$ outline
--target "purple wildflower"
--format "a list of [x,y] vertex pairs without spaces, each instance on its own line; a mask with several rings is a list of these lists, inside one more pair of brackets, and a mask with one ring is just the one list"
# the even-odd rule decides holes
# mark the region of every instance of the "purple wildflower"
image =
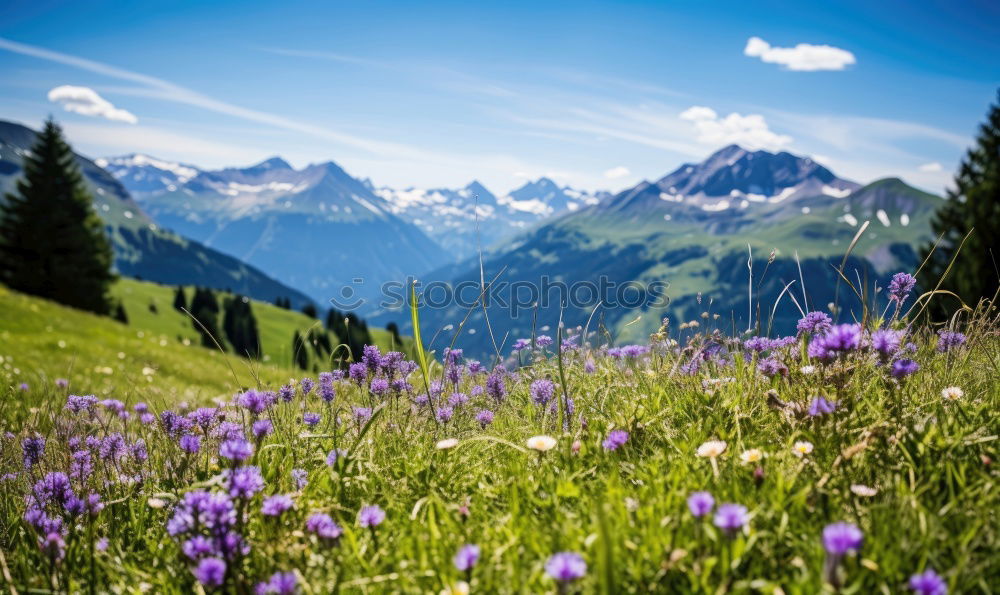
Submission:
[[301,379],[300,384],[303,396],[307,396],[312,390],[315,384],[314,380],[312,378],[306,377]]
[[366,407],[353,407],[353,414],[356,421],[360,424],[367,422],[371,417],[373,413],[373,409]]
[[362,386],[367,378],[368,372],[367,366],[361,362],[360,362],[349,365],[349,376],[358,386]]
[[698,491],[691,494],[687,499],[687,503],[689,510],[694,517],[699,518],[703,517],[710,513],[714,506],[715,501],[713,497],[709,492],[703,491]]
[[553,555],[546,561],[545,566],[546,574],[557,581],[565,583],[582,578],[586,574],[587,566],[584,560],[578,553],[572,552],[560,552]]
[[470,571],[478,561],[480,554],[480,546],[472,544],[466,544],[461,547],[455,555],[453,561],[455,566],[459,571],[466,572]]
[[77,395],[68,395],[67,400],[66,409],[74,413],[85,412],[92,413],[93,408],[97,403],[97,398],[92,395],[79,396]]
[[531,343],[529,339],[520,338],[515,341],[512,347],[512,352],[517,353],[529,347]]
[[493,412],[489,410],[484,409],[479,411],[476,416],[477,422],[484,428],[493,422],[494,416]]
[[450,406],[444,405],[446,406],[439,406],[436,411],[436,417],[438,421],[442,423],[446,423],[451,420],[454,415],[454,408]]
[[264,480],[258,467],[254,466],[244,466],[228,472],[229,495],[234,498],[250,499],[253,495],[262,490],[264,486]]
[[282,494],[277,494],[265,498],[262,504],[261,513],[266,516],[277,517],[286,511],[292,508],[293,504],[293,500],[290,496]]
[[230,460],[236,463],[241,462],[251,457],[253,453],[253,445],[244,439],[239,438],[225,440],[221,445],[219,453],[222,457]]
[[308,412],[303,414],[302,419],[303,423],[310,428],[314,427],[320,423],[321,419],[321,415],[317,413]]
[[272,595],[294,595],[297,591],[297,579],[294,572],[275,572],[266,583],[261,583],[257,585],[256,590],[257,594]]
[[295,388],[291,385],[287,384],[280,387],[278,391],[279,398],[284,402],[289,402],[293,400],[295,395]]
[[194,576],[202,585],[210,587],[216,587],[220,586],[224,583],[226,574],[226,564],[222,559],[211,557],[202,559],[193,571]]
[[384,378],[378,377],[372,380],[370,384],[370,390],[374,395],[381,396],[385,395],[389,390],[389,381]]
[[771,356],[758,361],[757,369],[760,373],[769,378],[780,375],[785,376],[788,374],[788,368],[779,360],[773,356]]
[[927,569],[925,572],[916,574],[910,577],[908,584],[911,590],[921,595],[946,595],[948,591],[947,586],[943,578],[936,573],[933,569]]
[[891,358],[900,348],[905,332],[888,329],[879,329],[872,333],[871,338],[871,346],[881,357],[884,360]]
[[836,402],[829,401],[822,396],[816,396],[811,402],[808,408],[808,415],[814,417],[821,416],[825,414],[830,414],[834,412],[836,408]]
[[844,522],[838,522],[826,526],[823,531],[822,536],[822,542],[825,549],[831,556],[839,558],[851,551],[857,551],[861,547],[863,540],[863,533],[858,527],[852,524]]
[[901,272],[895,274],[889,284],[889,297],[890,301],[896,301],[900,306],[905,301],[916,284],[916,278],[907,273]]
[[46,439],[40,436],[26,438],[22,441],[23,463],[25,469],[29,469],[41,460],[44,454],[46,443]]
[[317,513],[310,516],[306,522],[306,530],[317,535],[318,538],[327,541],[333,541],[340,537],[343,531],[340,527],[328,514],[322,513]]
[[361,508],[358,515],[358,521],[360,526],[374,528],[383,522],[386,516],[385,512],[378,505],[373,505],[371,506],[366,506]]
[[532,382],[530,389],[531,398],[536,405],[545,405],[553,396],[555,388],[554,384],[551,380],[545,379],[539,379]]
[[535,342],[536,346],[543,348],[553,345],[553,340],[550,336],[546,335],[540,335],[536,337]]
[[210,539],[201,535],[197,535],[184,542],[181,548],[183,552],[190,560],[194,561],[214,553],[215,547]]
[[609,451],[613,451],[624,445],[629,440],[629,433],[624,430],[612,430],[607,436],[602,444],[605,449]]
[[913,374],[919,370],[919,364],[911,359],[900,359],[892,363],[891,374],[895,379],[901,379]]
[[813,338],[808,347],[808,356],[820,359],[832,359],[860,348],[862,335],[861,328],[859,324],[842,324],[830,328],[825,334]]
[[262,419],[255,421],[252,425],[252,432],[257,440],[261,440],[273,432],[273,423],[268,419]]
[[240,406],[248,410],[254,415],[258,415],[268,408],[270,404],[266,393],[251,389],[237,396],[236,403]]
[[962,332],[943,330],[938,331],[939,338],[937,344],[937,351],[942,352],[947,352],[954,348],[962,346],[966,341],[966,337]]
[[728,503],[719,506],[714,516],[713,521],[716,527],[721,529],[731,536],[734,535],[744,527],[749,521],[749,515],[746,507],[738,504]]
[[798,321],[797,326],[798,334],[813,334],[811,335],[823,334],[832,328],[832,319],[826,313],[818,311],[808,312],[803,318]]
[[198,435],[186,434],[181,437],[179,444],[180,448],[185,452],[192,454],[199,452],[201,445],[201,440]]
[[301,490],[305,488],[308,484],[308,472],[303,469],[292,469],[291,473],[291,477],[296,487],[296,489]]

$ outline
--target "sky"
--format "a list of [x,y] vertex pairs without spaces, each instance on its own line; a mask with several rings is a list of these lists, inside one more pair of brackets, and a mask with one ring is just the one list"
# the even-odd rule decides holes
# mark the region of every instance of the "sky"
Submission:
[[889,175],[938,193],[946,187],[1000,86],[1000,3],[939,1],[787,2],[616,1],[395,2],[386,0],[306,2],[188,2],[67,2],[6,0],[0,7],[0,118],[36,127],[51,114],[61,123],[77,150],[93,158],[137,152],[208,168],[248,165],[278,154],[297,167],[330,159],[381,187],[461,187],[476,178],[498,194],[542,175],[580,189],[620,191],[644,179],[656,180],[684,163],[698,161],[728,143],[811,156],[840,176],[864,183]]

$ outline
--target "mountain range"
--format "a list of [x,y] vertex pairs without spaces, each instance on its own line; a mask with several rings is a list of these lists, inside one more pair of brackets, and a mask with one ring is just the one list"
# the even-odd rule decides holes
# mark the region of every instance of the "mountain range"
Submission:
[[[93,197],[95,209],[104,221],[113,245],[116,270],[122,274],[167,284],[190,284],[237,292],[261,300],[272,301],[279,297],[288,297],[295,308],[312,302],[311,298],[232,256],[166,230],[148,215],[118,180],[94,161],[76,153],[76,162]],[[16,181],[20,177],[24,158],[35,143],[36,133],[29,128],[13,122],[0,121],[0,202],[8,192],[14,191]]]
[[161,225],[237,257],[310,294],[317,302],[345,296],[345,286],[353,296],[374,300],[385,282],[403,282],[409,277],[472,257],[480,249],[510,237],[549,217],[597,203],[603,195],[576,191],[543,177],[499,198],[476,181],[460,189],[377,188],[368,180],[357,180],[331,161],[296,170],[278,156],[249,167],[209,170],[139,154],[98,159],[98,163],[130,191],[140,205]]
[[[890,177],[864,185],[840,177],[814,159],[785,152],[752,151],[731,144],[700,162],[683,164],[656,181],[645,181],[615,194],[579,191],[542,177],[499,197],[476,180],[459,189],[390,188],[351,176],[333,161],[296,169],[277,156],[251,166],[211,170],[140,154],[78,161],[115,243],[117,269],[125,274],[170,283],[193,283],[239,291],[266,300],[282,294],[298,302],[338,300],[339,306],[364,298],[357,311],[378,327],[394,321],[406,332],[410,313],[383,307],[380,285],[412,278],[467,287],[496,276],[509,293],[490,303],[488,325],[482,308],[473,309],[456,345],[479,357],[522,336],[553,329],[561,313],[567,325],[583,324],[591,317],[619,341],[642,340],[668,316],[674,324],[713,316],[739,331],[750,326],[750,319],[763,319],[776,332],[790,332],[802,309],[823,308],[837,296],[837,267],[861,225],[871,222],[846,261],[852,280],[882,280],[893,271],[915,269],[920,245],[931,239],[929,219],[943,200]],[[514,316],[510,291],[559,282],[607,284],[666,282],[668,303],[648,299],[620,307],[607,297],[583,303],[535,296]],[[35,134],[21,125],[0,124],[0,189],[10,190]],[[466,317],[462,305],[424,308],[420,318],[430,336]]]
[[[918,245],[931,239],[929,218],[942,200],[891,177],[864,186],[838,177],[813,159],[784,152],[751,151],[735,146],[724,147],[700,163],[682,165],[656,182],[645,181],[605,199],[547,221],[487,251],[482,261],[484,278],[512,284],[599,281],[613,283],[666,281],[667,306],[649,300],[632,307],[597,308],[593,324],[602,323],[619,341],[642,341],[669,316],[675,324],[716,314],[737,332],[749,326],[750,311],[762,313],[766,325],[778,296],[790,282],[789,291],[803,309],[823,308],[835,298],[836,269],[861,224],[872,221],[848,259],[847,269],[853,277],[883,280],[891,271],[916,269]],[[553,329],[560,316],[561,300],[553,299],[522,310],[516,318],[504,303],[513,301],[509,295],[490,304],[488,326],[482,308],[473,309],[456,345],[480,356],[493,350],[493,341],[507,345],[537,329]],[[424,283],[474,284],[480,280],[480,260],[472,258],[420,276]],[[466,317],[463,307],[428,308],[421,314],[428,336]],[[773,315],[773,332],[792,332],[800,313],[787,294]],[[570,302],[562,313],[566,325],[583,325],[595,310],[596,301],[581,307]],[[407,322],[406,312],[383,310],[369,317],[374,324]],[[752,298],[748,296],[751,257],[754,285]]]

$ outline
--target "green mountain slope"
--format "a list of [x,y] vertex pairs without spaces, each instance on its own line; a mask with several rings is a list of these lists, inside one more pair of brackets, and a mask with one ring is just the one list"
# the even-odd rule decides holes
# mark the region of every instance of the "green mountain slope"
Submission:
[[[319,322],[303,314],[255,301],[252,306],[259,328],[265,356],[262,361],[256,362],[202,347],[190,319],[184,314],[173,309],[173,288],[124,278],[113,289],[114,295],[123,301],[130,320],[128,325],[12,291],[0,285],[0,308],[5,314],[0,320],[0,382],[15,386],[21,383],[51,385],[57,377],[69,379],[71,392],[77,387],[115,398],[124,398],[141,388],[144,400],[159,399],[171,404],[181,400],[204,402],[217,397],[228,398],[241,387],[256,386],[258,378],[263,385],[275,386],[307,374],[290,366],[291,337],[294,330],[307,331]],[[373,338],[384,351],[392,346],[391,336],[384,330],[372,329]],[[322,364],[310,353],[320,370],[330,370],[330,364]]]

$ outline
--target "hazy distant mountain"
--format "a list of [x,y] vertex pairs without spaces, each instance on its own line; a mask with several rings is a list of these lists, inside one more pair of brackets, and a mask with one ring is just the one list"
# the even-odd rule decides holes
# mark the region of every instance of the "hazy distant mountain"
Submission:
[[[918,265],[916,247],[931,237],[929,218],[942,199],[913,188],[897,179],[881,180],[865,186],[838,177],[811,159],[786,153],[752,152],[730,145],[700,163],[684,165],[656,182],[643,182],[612,197],[551,220],[491,249],[483,258],[487,280],[503,270],[500,282],[596,282],[603,277],[612,283],[666,281],[671,302],[667,308],[650,308],[648,303],[631,308],[600,308],[595,318],[623,340],[641,340],[658,327],[664,315],[675,321],[700,320],[703,312],[715,314],[738,330],[748,328],[748,245],[753,250],[754,310],[762,312],[766,322],[777,297],[788,282],[801,307],[823,307],[834,298],[835,269],[862,222],[871,220],[871,225],[854,250],[847,266],[861,276],[883,281],[895,270],[913,270]],[[529,335],[536,312],[530,307],[514,320],[500,299],[490,307],[490,327],[498,342]],[[480,355],[493,350],[481,309],[474,310],[457,345]],[[424,281],[475,282],[481,278],[477,259],[446,266],[420,278]],[[429,309],[421,315],[428,335],[464,317],[464,309]],[[799,314],[787,293],[774,315],[775,332],[790,332]],[[537,308],[537,326],[555,328],[561,304],[557,298]],[[584,324],[593,309],[570,307],[563,314],[568,325]],[[382,312],[372,318],[373,323],[407,322],[404,313]],[[801,284],[794,254],[799,254],[805,287]]]
[[189,165],[161,160],[142,154],[131,154],[118,157],[97,159],[95,163],[110,173],[124,185],[132,195],[136,197],[175,189],[200,173],[200,169]]
[[387,202],[394,213],[418,226],[451,254],[454,260],[461,260],[478,254],[478,247],[487,248],[550,217],[597,203],[606,193],[594,194],[559,186],[546,177],[527,183],[506,195],[497,197],[476,180],[462,189],[423,189],[411,188],[400,190],[384,187],[374,191]]
[[[168,284],[191,284],[220,289],[230,289],[257,299],[271,301],[278,297],[289,297],[297,308],[312,300],[300,292],[282,284],[233,257],[164,230],[153,222],[117,180],[93,161],[77,154],[77,159],[86,183],[94,198],[95,208],[106,224],[115,251],[115,267],[122,274]],[[16,123],[0,121],[0,201],[6,193],[14,190],[15,183],[22,173],[23,159],[35,142],[35,131]]]
[[[281,158],[272,158],[250,167],[207,171],[146,157],[136,164],[131,157],[106,159],[107,164],[122,164],[114,173],[125,185],[139,184],[146,189],[149,174],[168,181],[161,190],[137,193],[137,198],[156,223],[235,256],[300,289],[322,303],[342,295],[345,287],[360,295],[376,295],[381,284],[421,274],[448,261],[445,251],[413,224],[395,215],[390,204],[372,192],[370,183],[358,181],[333,162],[314,164],[297,171]],[[176,174],[181,171],[195,174],[175,181],[161,171]],[[149,171],[153,161],[157,170]]]

